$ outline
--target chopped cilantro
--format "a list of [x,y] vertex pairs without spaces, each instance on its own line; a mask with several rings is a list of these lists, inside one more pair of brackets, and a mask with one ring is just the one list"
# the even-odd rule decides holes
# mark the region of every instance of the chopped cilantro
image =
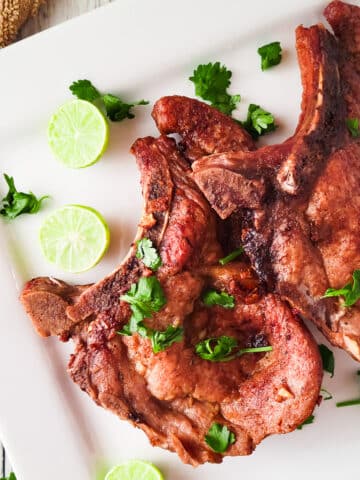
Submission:
[[277,65],[281,62],[282,56],[282,51],[281,47],[280,42],[276,41],[263,46],[258,48],[257,52],[261,57],[261,68],[263,71],[273,66]]
[[320,343],[319,348],[320,354],[322,359],[323,369],[330,374],[332,378],[334,374],[335,362],[335,361],[333,352],[325,345]]
[[303,420],[305,421],[297,427],[298,430],[302,430],[303,426],[310,424],[312,424],[314,421],[315,417],[314,415],[310,415],[307,419]]
[[228,449],[230,445],[234,444],[236,439],[234,433],[230,431],[227,427],[218,423],[213,423],[205,437],[205,441],[210,447],[214,451],[218,453],[223,453]]
[[275,120],[272,114],[266,111],[258,105],[250,104],[248,108],[247,119],[240,123],[248,132],[251,136],[255,139],[276,129]]
[[240,95],[231,95],[227,93],[227,89],[230,85],[230,80],[233,73],[224,65],[220,65],[220,62],[211,63],[200,65],[194,70],[193,74],[189,79],[195,84],[195,95],[209,102],[213,106],[225,114],[230,115],[237,106],[241,99]]
[[360,298],[360,270],[354,270],[353,275],[353,281],[346,284],[343,288],[339,289],[335,289],[331,288],[327,289],[323,297],[324,298],[339,296],[344,297],[344,301],[343,306],[348,307],[353,306]]
[[150,337],[154,353],[157,353],[166,349],[172,345],[173,343],[181,341],[183,338],[183,328],[181,327],[168,326],[165,331],[155,331],[151,332]]
[[141,105],[146,105],[150,102],[143,100],[137,102],[127,103],[123,101],[120,97],[108,93],[103,95],[99,92],[89,80],[83,79],[85,80],[79,80],[75,82],[69,87],[74,96],[80,99],[88,101],[93,103],[98,100],[103,106],[105,108],[106,114],[111,121],[118,122],[126,118],[131,119],[135,117],[131,110],[134,106]]
[[347,118],[346,121],[346,125],[350,133],[353,138],[357,138],[360,137],[359,120],[358,118]]
[[234,297],[230,295],[225,292],[222,292],[218,293],[217,291],[213,290],[207,290],[203,295],[202,299],[204,304],[209,307],[216,305],[219,305],[225,308],[231,309],[235,307],[234,298]]
[[219,262],[221,265],[225,265],[230,262],[232,261],[243,253],[244,251],[243,247],[239,247],[239,248],[235,250],[226,256],[220,259]]
[[39,199],[31,192],[27,193],[22,192],[18,192],[15,186],[13,177],[11,177],[6,174],[3,174],[9,188],[7,195],[1,200],[0,207],[0,214],[5,217],[9,219],[13,219],[22,214],[28,213],[29,214],[33,214],[38,212],[44,199],[48,198],[48,196],[44,196]]
[[272,347],[270,346],[247,348],[239,349],[237,340],[233,337],[225,336],[220,336],[222,337],[208,338],[198,343],[195,347],[195,351],[200,358],[214,362],[226,362],[234,359],[246,353],[256,353],[272,351]]
[[142,260],[143,263],[149,268],[154,271],[158,270],[162,263],[159,255],[153,245],[151,240],[147,238],[143,238],[137,242],[137,250],[136,257]]
[[321,393],[324,393],[323,398],[324,402],[325,401],[329,400],[333,398],[332,394],[327,390],[325,388],[321,388]]

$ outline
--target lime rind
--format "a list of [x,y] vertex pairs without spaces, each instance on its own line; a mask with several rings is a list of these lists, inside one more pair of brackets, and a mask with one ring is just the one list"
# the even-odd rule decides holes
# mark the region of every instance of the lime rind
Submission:
[[164,480],[163,474],[161,472],[156,466],[149,462],[140,460],[130,460],[114,467],[106,474],[105,480]]
[[73,273],[79,273],[88,270],[96,265],[101,259],[105,253],[109,245],[110,235],[109,229],[104,219],[99,212],[90,207],[78,205],[67,205],[57,210],[46,218],[40,230],[40,242],[41,248],[46,259],[63,270]]
[[109,133],[109,128],[107,120],[98,108],[89,102],[82,100],[76,99],[63,104],[52,116],[49,123],[47,132],[48,142],[53,153],[58,160],[69,168],[84,168],[92,165],[98,161],[104,153],[108,145]]

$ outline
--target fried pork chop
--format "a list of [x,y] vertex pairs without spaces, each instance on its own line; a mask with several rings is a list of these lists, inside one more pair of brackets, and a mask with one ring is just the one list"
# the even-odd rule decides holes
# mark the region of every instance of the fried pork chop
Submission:
[[[39,278],[26,283],[21,299],[38,332],[43,335],[60,335],[63,340],[72,339],[76,346],[69,364],[69,372],[73,380],[100,405],[143,430],[153,444],[176,452],[182,461],[195,466],[204,462],[221,462],[224,455],[249,455],[261,440],[270,434],[290,432],[311,414],[318,398],[322,375],[321,362],[316,344],[303,324],[275,294],[261,295],[257,278],[249,265],[236,261],[222,267],[217,262],[224,252],[218,240],[215,216],[191,177],[191,169],[178,150],[174,140],[163,136],[158,139],[148,138],[137,140],[132,148],[140,168],[145,205],[136,239],[149,238],[160,253],[162,264],[156,275],[165,293],[166,305],[146,321],[147,326],[162,332],[170,325],[184,328],[184,338],[159,353],[154,353],[150,340],[139,335],[124,336],[117,333],[128,321],[131,314],[129,304],[119,299],[138,279],[154,275],[136,256],[136,243],[121,266],[105,279],[90,287],[72,287],[53,279]],[[199,357],[195,352],[195,345],[202,340],[223,335],[235,337],[241,347],[272,345],[272,352],[247,354],[228,362],[210,362]],[[224,454],[214,452],[205,441],[205,436],[214,422],[227,426],[235,435],[235,441]],[[201,299],[202,291],[209,288],[225,291],[235,297],[235,309],[225,309],[220,306],[206,307]]]
[[[360,267],[360,223],[359,219],[360,197],[360,142],[349,135],[346,126],[346,118],[360,118],[360,8],[336,0],[327,7],[324,14],[335,32],[336,39],[321,25],[297,29],[297,48],[303,87],[302,111],[295,134],[282,144],[267,146],[254,151],[249,148],[217,153],[196,158],[191,157],[194,179],[220,217],[226,221],[233,247],[242,244],[256,271],[268,291],[277,292],[305,317],[311,319],[332,343],[348,351],[355,359],[360,360],[360,307],[344,308],[340,299],[322,299],[327,288],[339,288],[350,282],[353,271]],[[190,121],[188,126],[180,119],[177,125],[165,123],[178,98],[164,97],[154,106],[154,118],[161,131],[180,133],[186,145],[188,127],[192,132],[192,139],[198,135]],[[204,128],[199,128],[198,134],[203,136]],[[207,143],[203,137],[199,143]]]

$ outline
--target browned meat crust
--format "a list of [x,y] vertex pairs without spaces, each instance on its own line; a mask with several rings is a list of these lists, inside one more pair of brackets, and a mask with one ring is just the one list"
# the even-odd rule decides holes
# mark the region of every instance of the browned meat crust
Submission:
[[[260,297],[257,280],[249,266],[237,262],[221,267],[217,260],[224,254],[216,236],[216,223],[209,206],[191,178],[191,170],[179,153],[172,139],[162,137],[156,140],[151,138],[138,140],[133,147],[142,176],[142,184],[145,201],[144,211],[137,238],[145,236],[152,239],[160,252],[163,264],[157,274],[167,298],[166,306],[146,322],[149,327],[162,330],[169,325],[182,325],[185,333],[184,340],[157,354],[153,353],[150,341],[135,334],[130,337],[119,336],[116,332],[129,318],[129,305],[119,301],[119,295],[141,276],[151,274],[134,256],[134,246],[122,265],[106,279],[87,289],[76,302],[62,296],[61,290],[56,290],[63,314],[63,303],[69,302],[67,313],[72,323],[61,322],[50,312],[48,331],[58,333],[61,327],[65,328],[61,335],[71,337],[77,346],[69,364],[69,372],[75,382],[99,404],[144,430],[153,444],[176,452],[184,462],[194,465],[205,462],[221,462],[224,455],[248,455],[266,435],[291,431],[311,413],[318,398],[322,374],[321,362],[316,344],[304,326],[274,294]],[[240,346],[251,346],[257,337],[271,344],[274,350],[270,353],[245,355],[228,363],[213,363],[200,359],[194,352],[194,345],[202,339],[222,335],[236,336]],[[236,441],[223,455],[213,452],[204,441],[204,437],[213,421],[226,425],[236,434]],[[225,311],[222,307],[205,308],[200,299],[202,290],[208,287],[224,289],[235,297],[236,308]],[[22,298],[25,303],[43,293],[45,288],[33,281],[26,286]],[[36,314],[36,308],[27,310]]]
[[182,137],[182,142],[180,145],[186,158],[193,161],[202,156],[224,151],[253,150],[255,145],[250,135],[236,122],[228,116],[197,100],[181,96],[171,96],[162,98],[155,103],[152,115],[161,134],[179,133]]
[[[351,138],[346,130],[345,118],[360,117],[360,8],[336,0],[327,7],[325,14],[340,42],[336,46],[330,35],[320,26],[297,29],[297,45],[304,89],[301,115],[295,135],[281,145],[268,146],[256,151],[220,153],[202,158],[193,164],[194,178],[221,218],[228,218],[227,223],[235,243],[239,244],[240,238],[258,274],[270,290],[278,292],[306,317],[311,318],[333,344],[343,348],[360,361],[360,314],[358,305],[350,309],[342,308],[338,300],[320,299],[328,287],[339,288],[350,281],[352,272],[360,266],[360,247],[359,194],[360,190],[359,165],[359,140]],[[251,181],[253,190],[246,206],[242,201],[238,193],[234,194],[233,185]],[[252,197],[262,202],[262,207],[250,207]],[[218,197],[224,195],[231,199],[226,206]],[[267,195],[263,196],[264,187],[258,188],[261,180],[267,185]]]

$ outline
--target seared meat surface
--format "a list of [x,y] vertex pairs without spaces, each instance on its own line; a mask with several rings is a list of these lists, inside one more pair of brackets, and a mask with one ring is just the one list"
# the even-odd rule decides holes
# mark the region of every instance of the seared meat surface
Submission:
[[[352,138],[346,128],[346,118],[360,118],[360,8],[335,1],[326,8],[325,15],[334,31],[336,39],[321,25],[297,28],[297,47],[303,86],[302,112],[294,135],[282,144],[267,146],[250,152],[246,149],[212,154],[197,159],[192,165],[195,180],[219,216],[226,220],[232,246],[242,244],[264,286],[270,291],[277,292],[305,317],[311,319],[333,344],[345,349],[355,358],[360,360],[360,307],[344,308],[341,299],[322,299],[327,288],[339,288],[350,282],[353,271],[360,267],[360,223],[359,219],[360,179],[359,173],[360,149],[359,139]],[[156,106],[155,119],[162,129],[166,129],[163,119],[157,117],[156,112],[165,110]],[[170,104],[167,98],[157,103]],[[242,187],[245,199],[237,190]]]
[[[162,265],[156,274],[166,296],[166,306],[145,321],[148,327],[162,332],[170,325],[184,328],[184,338],[159,353],[154,353],[150,340],[139,335],[123,336],[117,333],[128,321],[131,313],[128,304],[120,300],[120,296],[142,277],[154,274],[135,256],[135,243],[123,264],[104,280],[84,290],[78,298],[78,289],[46,279],[37,279],[27,283],[21,299],[40,334],[60,335],[64,339],[71,338],[75,343],[75,352],[69,363],[69,372],[74,381],[99,404],[142,429],[153,444],[176,452],[184,462],[196,465],[205,462],[221,462],[224,455],[249,455],[261,440],[270,434],[290,432],[311,414],[318,398],[322,375],[322,369],[317,345],[301,322],[275,294],[262,295],[257,278],[249,265],[236,261],[222,267],[217,261],[225,253],[218,239],[215,216],[191,177],[191,170],[171,138],[161,137],[140,139],[131,147],[140,168],[145,202],[143,215],[136,238],[150,238],[160,253]],[[228,362],[210,362],[199,357],[194,350],[199,341],[225,335],[236,338],[240,347],[272,345],[272,352],[245,354]],[[205,443],[205,436],[214,422],[227,426],[235,435],[236,440],[223,455],[215,452]],[[206,307],[202,301],[202,291],[209,288],[225,291],[235,298],[235,309],[225,309],[220,306]],[[40,315],[39,307],[44,296],[52,295],[47,321]]]

